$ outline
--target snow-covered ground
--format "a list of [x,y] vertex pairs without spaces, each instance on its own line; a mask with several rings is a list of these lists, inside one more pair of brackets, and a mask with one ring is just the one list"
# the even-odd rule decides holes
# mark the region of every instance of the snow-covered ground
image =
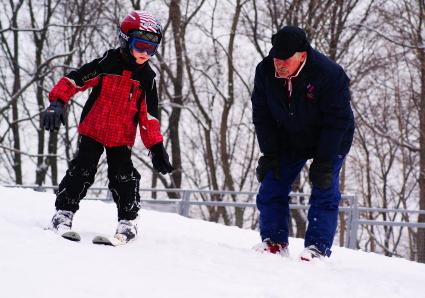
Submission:
[[81,207],[74,220],[74,228],[82,234],[82,242],[76,243],[65,240],[44,229],[54,212],[54,195],[39,193],[28,190],[0,188],[0,297],[15,298],[105,298],[202,297],[233,298],[288,297],[305,298],[331,297],[346,298],[356,297],[380,298],[401,297],[414,298],[425,297],[425,265],[394,258],[334,247],[332,257],[323,262],[303,263],[296,258],[303,247],[302,239],[290,239],[291,258],[283,258],[279,256],[258,254],[251,249],[260,240],[257,232],[186,218],[173,214],[142,210],[139,226],[140,235],[137,240],[123,247],[94,246],[90,241],[96,233],[112,234],[115,228],[115,205],[96,201],[82,202]]

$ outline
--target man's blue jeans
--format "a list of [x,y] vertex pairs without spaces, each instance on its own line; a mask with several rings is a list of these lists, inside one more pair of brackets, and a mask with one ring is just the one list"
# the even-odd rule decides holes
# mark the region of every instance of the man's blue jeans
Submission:
[[[263,240],[268,238],[274,242],[283,243],[288,243],[288,229],[290,217],[289,208],[289,195],[292,184],[308,160],[295,160],[282,155],[280,166],[280,180],[276,179],[273,171],[269,171],[262,182],[258,193],[256,202],[260,213],[260,233]],[[321,189],[313,187],[310,199],[310,207],[308,211],[308,226],[305,237],[305,246],[314,245],[322,252],[328,256],[331,254],[331,248],[337,227],[338,217],[338,209],[341,196],[339,189],[339,174],[344,160],[344,156],[338,156],[333,162],[333,179],[332,186],[327,189]]]

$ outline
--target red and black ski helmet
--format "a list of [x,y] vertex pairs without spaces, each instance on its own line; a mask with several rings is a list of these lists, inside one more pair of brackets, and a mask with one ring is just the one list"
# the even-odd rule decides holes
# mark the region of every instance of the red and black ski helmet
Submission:
[[133,11],[123,18],[120,24],[118,35],[119,35],[120,45],[123,48],[128,48],[131,37],[135,37],[142,38],[148,41],[158,44],[160,43],[162,36],[162,28],[160,22],[150,13],[146,11],[140,11],[137,10]]

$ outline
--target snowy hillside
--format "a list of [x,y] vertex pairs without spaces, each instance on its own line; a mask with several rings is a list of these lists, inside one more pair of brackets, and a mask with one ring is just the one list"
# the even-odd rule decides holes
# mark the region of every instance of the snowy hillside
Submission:
[[425,265],[404,260],[359,252],[336,247],[331,258],[324,262],[304,263],[297,260],[297,256],[302,249],[302,240],[291,239],[291,257],[286,259],[273,255],[262,255],[250,250],[258,242],[259,237],[257,232],[181,217],[177,215],[141,210],[140,237],[135,242],[123,247],[94,246],[90,239],[97,233],[111,234],[115,227],[115,205],[96,201],[83,202],[74,220],[74,226],[83,236],[82,242],[76,243],[65,240],[44,229],[53,213],[54,196],[28,190],[6,189],[0,186],[0,296],[10,298],[76,298],[91,297],[113,298],[194,297],[270,298],[285,297],[303,298],[322,297],[371,297],[375,298],[406,297],[424,297]]

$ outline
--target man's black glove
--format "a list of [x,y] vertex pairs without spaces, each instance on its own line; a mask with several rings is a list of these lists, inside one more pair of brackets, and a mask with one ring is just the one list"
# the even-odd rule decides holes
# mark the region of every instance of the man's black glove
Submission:
[[65,125],[65,103],[59,100],[56,101],[52,102],[51,102],[49,106],[43,113],[42,115],[42,119],[43,127],[47,130],[53,131],[54,130],[58,130],[61,122]]
[[258,182],[262,182],[267,174],[270,170],[273,170],[274,176],[275,178],[279,180],[280,178],[280,160],[278,156],[276,155],[262,155],[258,161],[258,165],[256,169],[256,175]]
[[333,169],[332,162],[321,161],[319,160],[314,159],[311,165],[310,164],[309,174],[309,178],[314,187],[318,187],[320,189],[326,189],[330,187],[331,187],[332,183],[333,175]]
[[174,169],[170,163],[168,154],[167,153],[164,147],[162,142],[157,144],[150,148],[151,156],[154,169],[164,175],[168,173],[171,173]]

